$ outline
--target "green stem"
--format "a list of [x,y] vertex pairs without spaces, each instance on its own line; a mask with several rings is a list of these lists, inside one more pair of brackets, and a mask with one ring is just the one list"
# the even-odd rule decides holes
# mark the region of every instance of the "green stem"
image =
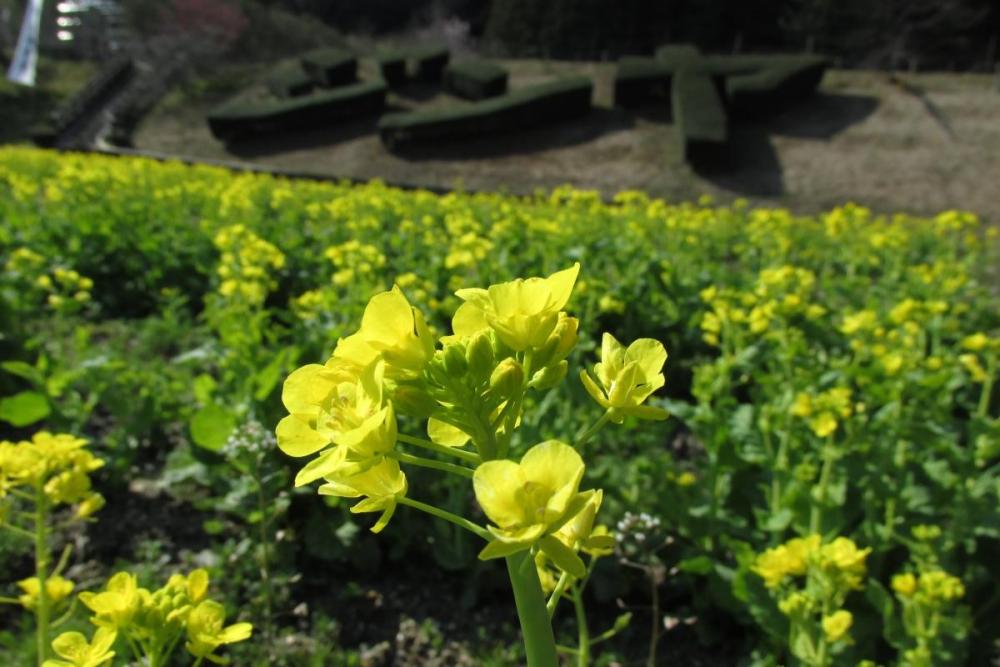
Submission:
[[259,520],[260,562],[259,566],[264,596],[264,626],[263,630],[265,651],[270,652],[272,630],[272,590],[269,567],[270,555],[270,542],[267,527],[268,505],[266,501],[262,479],[258,476],[254,476],[257,487]]
[[474,473],[473,469],[458,465],[394,451],[385,455],[399,461],[399,462],[438,470],[455,474],[471,479]]
[[824,459],[818,484],[818,496],[813,502],[810,515],[810,534],[818,534],[820,531],[820,527],[822,511],[822,506],[826,504],[828,488],[835,457],[835,452],[833,448],[832,439],[827,442],[823,453]]
[[610,410],[606,410],[596,422],[576,438],[575,444],[578,449],[580,448],[607,423],[610,418]]
[[580,590],[574,590],[572,596],[575,610],[578,629],[578,635],[579,651],[577,657],[577,667],[588,667],[590,658],[590,645],[591,645],[585,610]]
[[651,585],[651,633],[647,665],[649,667],[655,667],[657,650],[660,636],[660,611],[658,586],[656,577],[651,570],[648,573]]
[[397,434],[397,440],[404,443],[420,447],[443,454],[459,458],[474,465],[481,463],[481,457],[475,453],[467,451],[463,449],[441,445],[432,441],[414,437],[403,434]]
[[49,556],[47,545],[48,540],[47,529],[48,510],[47,499],[43,486],[43,482],[40,478],[35,487],[35,560],[36,576],[39,584],[38,597],[35,611],[36,619],[36,637],[38,666],[41,666],[46,659],[48,654],[49,612],[49,603],[47,591]]
[[0,596],[0,604],[4,604],[21,605],[20,599],[13,598]]
[[987,417],[988,409],[990,403],[992,388],[997,370],[996,363],[997,358],[995,354],[991,354],[988,359],[987,364],[987,378],[984,382],[981,391],[980,399],[977,408],[977,415],[981,417]]
[[536,567],[530,551],[526,550],[507,557],[506,560],[524,643],[527,667],[557,667],[558,661],[555,640],[547,612],[545,599],[537,573]]
[[554,615],[557,606],[566,588],[570,581],[571,577],[568,573],[563,572],[554,588],[546,605],[549,618],[552,619]]
[[397,501],[401,504],[409,506],[450,522],[468,530],[487,541],[492,541],[492,537],[489,532],[477,524],[450,512],[404,496]]

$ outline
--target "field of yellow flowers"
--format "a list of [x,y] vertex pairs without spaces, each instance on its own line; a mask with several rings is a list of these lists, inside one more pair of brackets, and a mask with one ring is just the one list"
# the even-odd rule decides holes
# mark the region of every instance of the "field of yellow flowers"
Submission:
[[[376,182],[360,185],[300,181],[166,162],[4,148],[0,158],[0,663],[64,667],[126,664],[131,657],[159,667],[231,660],[238,665],[553,664],[540,645],[548,641],[569,664],[698,664],[692,655],[725,655],[729,665],[989,665],[1000,656],[1000,400],[994,390],[1000,354],[996,232],[968,212],[946,211],[931,219],[878,214],[853,203],[807,218],[786,210],[664,201],[625,191],[610,201],[567,187],[526,197],[398,190]],[[554,633],[517,647],[530,593],[541,588]],[[497,558],[507,558],[515,607]],[[333,449],[320,423],[329,418]]]

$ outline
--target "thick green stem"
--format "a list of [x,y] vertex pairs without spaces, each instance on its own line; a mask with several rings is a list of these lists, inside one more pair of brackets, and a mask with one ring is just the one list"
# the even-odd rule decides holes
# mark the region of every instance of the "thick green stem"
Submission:
[[487,530],[463,517],[459,516],[447,511],[407,497],[402,497],[397,501],[401,504],[409,506],[450,522],[468,530],[487,541],[492,541],[493,538]]
[[471,479],[474,473],[472,469],[451,463],[443,462],[403,453],[399,452],[391,452],[386,455],[399,461],[399,462],[438,470],[455,474]]
[[397,434],[397,440],[404,443],[420,447],[446,455],[459,458],[468,463],[475,465],[481,464],[481,457],[475,453],[467,451],[463,449],[438,444],[431,441],[402,434]]
[[48,570],[50,555],[48,551],[48,538],[47,531],[48,511],[47,498],[44,491],[43,483],[40,479],[35,486],[35,560],[36,576],[39,584],[38,595],[35,612],[36,618],[36,630],[37,660],[40,667],[46,659],[48,654],[49,614],[49,601],[47,591]]
[[523,638],[526,655],[527,667],[556,667],[557,661],[556,644],[547,611],[545,598],[530,551],[524,551],[506,557],[507,564]]
[[578,589],[573,592],[572,596],[575,610],[578,629],[578,639],[579,647],[577,655],[577,663],[578,667],[588,667],[590,658],[590,648],[591,644],[585,611],[582,598],[582,591]]

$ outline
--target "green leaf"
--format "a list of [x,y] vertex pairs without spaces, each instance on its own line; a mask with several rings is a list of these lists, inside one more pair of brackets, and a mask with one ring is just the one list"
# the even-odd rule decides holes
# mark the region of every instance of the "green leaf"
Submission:
[[220,451],[236,427],[236,419],[233,413],[222,407],[214,404],[210,404],[197,412],[192,418],[189,423],[192,439],[197,445],[214,452]]
[[587,573],[586,566],[576,553],[556,538],[548,534],[539,541],[539,546],[544,553],[562,570],[579,579],[586,577]]
[[686,559],[679,562],[677,566],[680,571],[696,574],[703,575],[707,574],[713,570],[714,566],[712,559],[707,556],[702,555]]
[[6,421],[17,427],[23,427],[37,422],[50,414],[50,406],[45,396],[35,391],[24,391],[14,395],[0,399],[0,420]]
[[214,378],[207,374],[200,374],[193,380],[193,392],[195,397],[199,403],[206,405],[212,402],[212,397],[216,388],[217,384]]
[[7,361],[0,364],[2,368],[13,375],[20,377],[30,382],[36,387],[44,384],[44,378],[40,372],[33,366],[25,362],[19,361]]
[[263,401],[269,396],[284,374],[286,367],[291,359],[296,355],[297,351],[295,347],[290,347],[284,349],[274,357],[270,363],[255,375],[254,380],[256,387],[254,398],[259,401]]

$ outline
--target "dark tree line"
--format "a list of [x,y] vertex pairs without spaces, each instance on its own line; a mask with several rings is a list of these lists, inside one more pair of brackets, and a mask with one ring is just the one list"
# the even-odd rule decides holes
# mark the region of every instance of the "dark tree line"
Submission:
[[831,55],[847,66],[943,68],[982,68],[1000,60],[1000,2],[993,0],[407,0],[263,0],[269,4],[316,16],[343,32],[363,31],[379,34],[422,25],[434,16],[454,16],[469,22],[472,35],[480,37],[487,48],[502,55],[578,59],[614,58],[621,55],[650,53],[658,45],[669,42],[692,42],[709,52],[795,51],[810,50]]

